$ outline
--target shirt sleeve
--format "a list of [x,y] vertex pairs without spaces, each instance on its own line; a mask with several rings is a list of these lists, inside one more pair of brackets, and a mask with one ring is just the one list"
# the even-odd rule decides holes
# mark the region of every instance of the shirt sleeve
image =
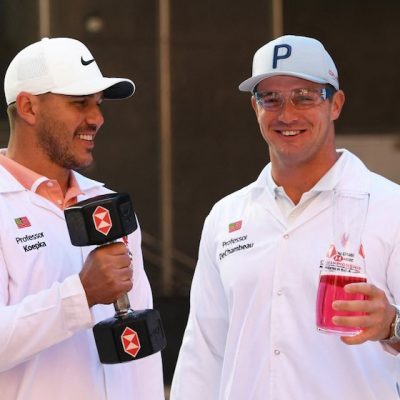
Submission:
[[128,237],[128,246],[132,255],[133,277],[133,288],[128,294],[130,303],[132,309],[136,310],[149,308],[153,308],[152,291],[144,267],[141,245],[141,232],[138,222],[138,227],[136,231]]
[[[390,292],[389,302],[400,305],[400,269],[399,271],[400,263],[400,230],[398,230],[395,239],[395,243],[389,259],[387,270],[387,280],[388,288]],[[384,351],[396,357],[400,358],[400,353],[389,344],[385,343],[381,341],[380,343]]]
[[29,359],[45,349],[70,337],[77,331],[92,326],[92,318],[81,282],[78,275],[71,275],[62,282],[55,282],[51,287],[36,294],[27,296],[18,304],[8,305],[8,276],[3,256],[0,252],[0,371],[5,371]]
[[208,217],[205,223],[200,244],[199,257],[192,283],[190,303],[190,313],[175,371],[171,391],[171,400],[199,400],[207,399],[211,400],[219,398],[221,376],[228,324],[228,315],[226,298],[219,272],[213,256],[215,253],[213,239],[216,236],[212,233],[210,217]]
[[[127,364],[128,369],[127,373],[131,375],[133,382],[141,382],[136,388],[135,394],[138,399],[149,400],[157,400],[164,399],[164,395],[163,372],[162,368],[161,351],[149,356]],[[149,281],[144,268],[143,258],[141,248],[141,234],[139,226],[136,231],[129,236],[128,243],[129,248],[132,254],[133,272],[133,288],[128,294],[132,310],[153,309],[152,293]]]

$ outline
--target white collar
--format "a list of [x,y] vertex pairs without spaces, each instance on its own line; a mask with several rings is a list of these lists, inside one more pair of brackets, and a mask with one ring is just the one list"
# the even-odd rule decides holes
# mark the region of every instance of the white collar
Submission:
[[[307,193],[313,192],[318,193],[324,191],[329,191],[334,189],[337,185],[347,165],[352,157],[352,153],[344,149],[338,149],[337,152],[340,155],[338,159],[335,163],[320,179]],[[285,193],[283,187],[277,185],[273,179],[272,174],[272,165],[273,164],[269,163],[263,172],[265,171],[265,176],[267,187],[272,196],[274,196],[278,193]]]

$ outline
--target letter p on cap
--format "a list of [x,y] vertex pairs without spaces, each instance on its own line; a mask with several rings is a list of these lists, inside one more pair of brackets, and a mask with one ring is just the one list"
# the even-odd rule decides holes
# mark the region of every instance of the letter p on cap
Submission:
[[[291,53],[291,46],[287,44],[280,44],[282,45],[277,45],[274,47],[273,62],[273,69],[276,69],[277,67],[277,63],[279,59],[285,59],[290,57]],[[286,49],[286,51],[279,55],[279,51],[281,48],[284,49]]]

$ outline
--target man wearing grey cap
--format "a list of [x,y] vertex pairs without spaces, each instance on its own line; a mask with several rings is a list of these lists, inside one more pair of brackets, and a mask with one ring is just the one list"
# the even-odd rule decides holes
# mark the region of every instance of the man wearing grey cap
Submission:
[[152,308],[152,294],[143,266],[139,229],[123,241],[96,248],[90,246],[82,248],[72,246],[66,226],[63,209],[85,199],[111,192],[100,183],[87,178],[76,172],[92,164],[96,136],[104,121],[100,107],[104,99],[121,99],[130,97],[136,88],[130,79],[104,77],[90,51],[79,41],[68,38],[46,38],[21,50],[10,63],[4,79],[4,87],[10,124],[9,148],[0,150],[0,398],[28,400],[32,399],[97,400],[125,399],[156,400],[163,399],[163,383],[160,353],[125,364],[104,365],[100,363],[92,330],[93,325],[114,315],[113,303],[124,293],[128,293],[132,307],[139,309]]
[[[368,170],[356,156],[346,150],[335,148],[334,121],[339,118],[345,99],[343,91],[339,87],[338,74],[333,60],[319,41],[307,37],[287,35],[269,42],[254,54],[252,76],[239,85],[239,89],[252,93],[251,102],[263,137],[268,144],[270,160],[256,181],[219,201],[212,209],[205,222],[200,245],[199,258],[192,284],[190,313],[174,376],[171,393],[171,400],[300,400],[357,400],[400,399],[399,359],[400,327],[399,307],[400,301],[400,215],[393,212],[400,204],[399,186]],[[365,255],[367,282],[348,284],[344,290],[348,295],[356,293],[366,300],[344,300],[331,303],[336,314],[329,323],[347,330],[355,329],[357,333],[352,336],[325,334],[316,329],[316,304],[320,264],[331,243],[334,193],[343,189],[369,195],[369,206],[359,254]]]

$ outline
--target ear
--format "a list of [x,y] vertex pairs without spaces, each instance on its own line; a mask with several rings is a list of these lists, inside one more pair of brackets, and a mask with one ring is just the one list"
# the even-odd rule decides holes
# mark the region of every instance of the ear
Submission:
[[345,101],[345,95],[343,91],[339,89],[334,95],[332,99],[331,111],[332,121],[338,119],[339,117]]
[[251,99],[251,103],[252,107],[255,112],[257,118],[258,120],[258,112],[259,112],[256,100],[254,95],[252,95]]
[[16,100],[16,107],[18,115],[23,120],[30,125],[33,125],[36,121],[37,114],[38,108],[38,101],[37,97],[29,93],[25,92],[18,93]]

